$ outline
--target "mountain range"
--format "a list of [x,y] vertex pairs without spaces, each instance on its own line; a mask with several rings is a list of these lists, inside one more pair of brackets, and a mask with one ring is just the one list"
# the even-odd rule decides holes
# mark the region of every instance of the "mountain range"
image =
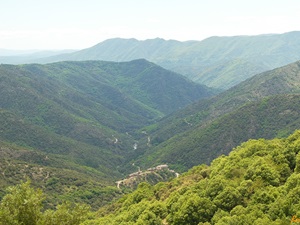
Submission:
[[[135,131],[154,122],[164,116],[202,98],[211,97],[214,91],[204,86],[191,82],[181,75],[171,72],[145,60],[136,60],[122,63],[97,61],[71,62],[62,62],[44,65],[36,64],[14,65],[0,65],[0,140],[4,149],[12,154],[4,154],[4,164],[15,165],[11,167],[11,174],[18,173],[12,168],[23,168],[25,163],[32,168],[41,168],[41,181],[46,185],[49,179],[62,179],[59,170],[72,170],[70,177],[74,177],[81,182],[81,177],[86,173],[93,177],[94,182],[92,188],[100,179],[105,184],[114,185],[114,181],[131,171],[136,170],[134,166],[125,171],[121,167],[128,155],[134,150],[135,140]],[[5,186],[11,182],[7,178],[7,172],[2,183]],[[62,182],[55,189],[64,185]],[[16,150],[21,149],[21,153]],[[18,176],[14,176],[16,180]]]
[[[72,62],[62,62],[44,65],[34,64],[16,66],[12,65],[1,65],[1,137],[3,141],[38,150],[51,154],[58,154],[74,163],[95,168],[105,173],[115,174],[115,179],[123,173],[134,171],[133,163],[144,168],[167,162],[179,171],[183,171],[201,163],[208,163],[221,154],[226,154],[234,147],[251,138],[270,138],[289,135],[299,125],[297,107],[299,103],[299,79],[300,63],[298,62],[257,75],[218,95],[208,98],[214,93],[211,89],[191,82],[182,76],[166,70],[145,60],[136,60],[124,63],[96,61]],[[115,170],[115,165],[119,165],[119,172]]]
[[[209,164],[217,157],[223,154],[228,155],[235,147],[250,139],[271,138],[285,138],[300,127],[299,111],[300,103],[300,65],[297,40],[299,32],[291,32],[280,35],[273,35],[226,37],[213,37],[200,42],[195,41],[181,42],[158,39],[142,41],[131,39],[110,39],[86,50],[50,57],[32,59],[40,64],[0,65],[0,170],[0,197],[5,195],[4,187],[17,183],[22,179],[30,178],[34,186],[42,188],[51,197],[47,199],[47,207],[54,208],[57,201],[75,201],[88,203],[95,209],[132,190],[126,187],[118,188],[115,182],[133,173],[139,174],[140,170],[149,171],[159,165],[169,166],[173,176],[203,163]],[[152,179],[153,183],[159,181],[160,174],[147,174],[147,178],[140,177],[133,182],[139,182],[144,179]],[[294,60],[295,62],[275,69],[267,70]],[[166,192],[158,189],[157,196]],[[98,61],[102,57],[112,61]],[[217,89],[205,86],[196,82],[204,83]],[[129,186],[137,187],[138,183],[133,183]],[[282,169],[282,176],[288,170]],[[163,180],[169,179],[164,173]],[[201,78],[199,71],[205,72]],[[181,71],[183,75],[172,71]],[[127,58],[134,60],[124,62]],[[200,175],[206,176],[203,170]],[[291,170],[296,167],[289,165]]]
[[[44,63],[63,61],[101,60],[118,62],[144,58],[165,68],[181,74],[196,82],[212,87],[222,89],[227,89],[259,73],[279,67],[296,61],[300,59],[300,47],[298,42],[300,35],[300,31],[288,32],[290,33],[252,36],[211,37],[201,41],[191,41],[181,42],[173,40],[166,40],[158,38],[142,41],[134,39],[120,39],[122,38],[109,39],[89,48],[67,54],[57,55],[49,57],[37,57],[23,61],[23,63],[35,62]],[[9,63],[3,58],[0,62]],[[22,63],[19,59],[16,63]]]
[[[178,169],[186,169],[202,163],[208,163],[219,155],[228,153],[231,149],[245,141],[252,138],[271,138],[288,135],[300,126],[298,109],[299,105],[300,83],[300,63],[299,61],[283,67],[259,74],[224,92],[218,95],[208,99],[204,99],[162,119],[159,123],[150,126],[147,131],[152,146],[143,148],[138,156],[138,162],[142,165],[155,161],[158,163],[174,163]],[[150,146],[145,138],[141,142],[145,146]]]

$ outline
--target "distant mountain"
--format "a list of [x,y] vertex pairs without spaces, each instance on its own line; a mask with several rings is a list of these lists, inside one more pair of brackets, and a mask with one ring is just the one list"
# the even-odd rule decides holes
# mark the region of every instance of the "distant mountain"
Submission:
[[[211,89],[192,82],[180,75],[162,68],[145,60],[137,60],[123,63],[96,61],[74,62],[64,62],[42,65],[37,64],[13,65],[0,65],[0,142],[15,146],[25,151],[32,150],[32,154],[42,155],[51,159],[58,158],[66,162],[61,165],[61,169],[68,169],[73,171],[77,164],[82,169],[80,173],[96,170],[96,177],[101,178],[106,183],[114,184],[113,181],[136,169],[132,167],[124,172],[122,165],[134,149],[135,140],[134,131],[150,124],[167,114],[198,100],[212,95]],[[54,168],[44,168],[44,164],[38,161],[30,162],[30,152],[28,158],[22,159],[20,163],[29,163],[47,170],[57,170]],[[16,165],[20,159],[11,157],[5,161],[13,160]],[[12,183],[16,181],[12,178]]]
[[194,81],[216,88],[227,89],[256,74],[282,66],[291,63],[300,59],[300,47],[299,42],[300,36],[300,32],[296,31],[282,34],[276,34],[252,36],[213,37],[200,41],[192,41],[182,42],[171,40],[156,39],[141,41],[134,39],[110,39],[100,43],[90,48],[76,52],[42,59],[37,61],[41,63],[71,60],[98,60],[121,61],[127,61],[140,58],[144,58],[163,67],[177,72],[186,76]]
[[[220,154],[227,153],[230,149],[251,138],[273,138],[277,136],[285,136],[291,133],[300,126],[299,114],[298,109],[300,106],[300,63],[299,61],[290,65],[260,74],[249,79],[221,94],[206,100],[203,100],[165,118],[154,126],[145,129],[148,135],[147,139],[143,137],[140,143],[140,152],[136,156],[141,165],[149,166],[148,162],[157,163],[173,163],[177,166],[185,169],[201,163],[208,163]],[[151,143],[148,142],[149,138],[151,139]]]

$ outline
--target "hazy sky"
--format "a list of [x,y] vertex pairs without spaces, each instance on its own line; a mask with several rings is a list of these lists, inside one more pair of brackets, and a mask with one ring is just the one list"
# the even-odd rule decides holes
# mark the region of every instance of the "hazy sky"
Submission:
[[106,39],[117,37],[126,38],[135,38],[141,40],[155,38],[173,39],[182,41],[189,40],[201,40],[210,36],[253,35],[271,33],[282,33],[296,30],[300,30],[300,0],[0,0],[0,48],[11,49],[80,49],[90,47]]

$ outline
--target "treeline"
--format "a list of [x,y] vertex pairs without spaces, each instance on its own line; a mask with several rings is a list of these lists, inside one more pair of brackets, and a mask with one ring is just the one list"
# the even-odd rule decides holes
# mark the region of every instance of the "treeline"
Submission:
[[[287,138],[268,140],[263,139],[255,140],[250,140],[235,149],[227,156],[222,156],[214,160],[210,166],[202,165],[193,168],[186,173],[169,182],[163,182],[153,186],[142,182],[133,193],[124,196],[116,202],[101,208],[96,212],[90,212],[89,207],[85,205],[67,204],[59,205],[56,210],[50,210],[42,211],[39,192],[32,192],[27,182],[12,188],[9,193],[2,199],[0,211],[0,224],[22,224],[18,218],[25,219],[33,212],[39,218],[29,224],[52,224],[53,218],[62,218],[61,222],[55,224],[71,224],[94,225],[98,224],[123,225],[153,224],[158,225],[168,224],[181,225],[193,224],[218,225],[232,224],[239,225],[290,224],[297,221],[300,216],[300,154],[300,130],[296,132]],[[21,190],[26,194],[18,195]],[[77,218],[73,224],[71,218]],[[18,198],[24,199],[20,203]],[[32,211],[26,207],[33,207]],[[72,222],[65,223],[66,219]],[[20,223],[12,223],[17,220]],[[38,203],[33,205],[34,200]],[[38,204],[40,208],[35,208]]]

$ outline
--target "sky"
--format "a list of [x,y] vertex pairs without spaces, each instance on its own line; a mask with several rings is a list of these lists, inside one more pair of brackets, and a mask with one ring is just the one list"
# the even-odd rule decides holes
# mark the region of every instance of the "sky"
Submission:
[[81,49],[90,47],[107,39],[119,37],[124,38],[134,38],[141,40],[156,38],[171,39],[182,41],[193,40],[202,40],[211,36],[221,36],[254,35],[274,33],[283,33],[291,31],[300,31],[300,0],[0,0],[0,48],[21,50],[32,49],[47,50],[70,49]]

